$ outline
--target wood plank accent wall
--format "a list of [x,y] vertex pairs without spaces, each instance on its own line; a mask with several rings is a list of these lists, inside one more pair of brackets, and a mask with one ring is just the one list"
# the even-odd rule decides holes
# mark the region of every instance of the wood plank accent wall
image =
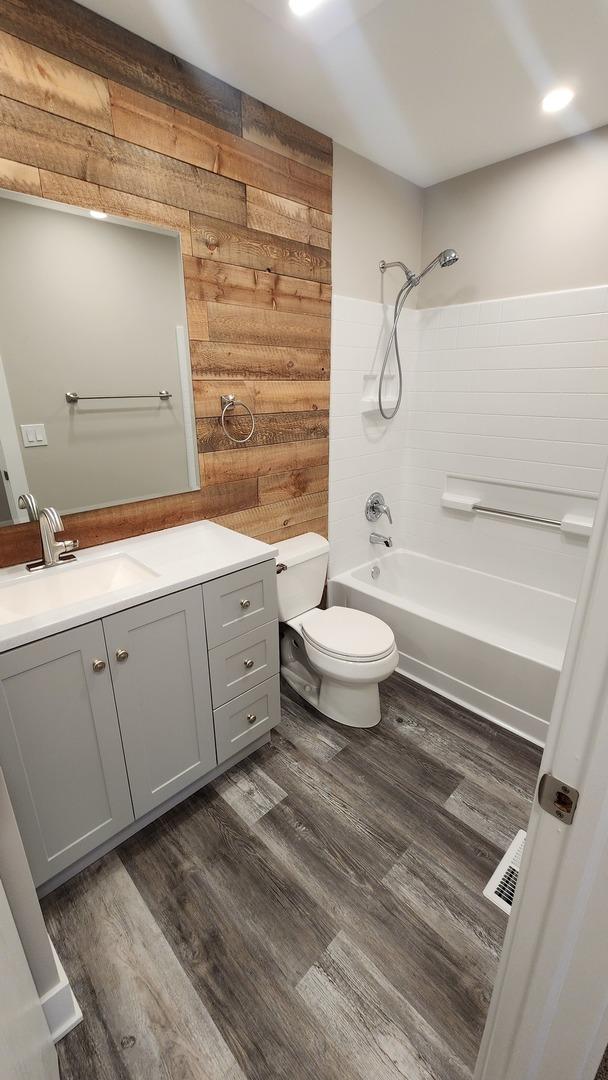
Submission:
[[[328,432],[331,287],[332,141],[69,0],[0,0],[0,187],[179,230],[182,243],[202,490],[65,517],[66,529],[84,547],[207,518],[272,543],[310,529],[327,534]],[[256,433],[250,444],[237,448],[224,437],[219,424],[220,394],[234,391],[256,414]],[[0,565],[11,565],[37,555],[37,527],[29,524],[0,530]],[[236,437],[247,431],[246,418],[230,420]]]

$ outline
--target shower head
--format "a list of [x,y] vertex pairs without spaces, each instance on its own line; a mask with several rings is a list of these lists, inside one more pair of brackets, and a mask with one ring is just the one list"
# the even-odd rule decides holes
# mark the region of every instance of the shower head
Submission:
[[448,267],[457,262],[459,257],[457,252],[453,249],[446,249],[438,255],[439,265],[442,267]]
[[458,260],[458,253],[452,248],[443,250],[420,272],[414,284],[418,285],[425,275],[438,265],[443,268],[454,265]]

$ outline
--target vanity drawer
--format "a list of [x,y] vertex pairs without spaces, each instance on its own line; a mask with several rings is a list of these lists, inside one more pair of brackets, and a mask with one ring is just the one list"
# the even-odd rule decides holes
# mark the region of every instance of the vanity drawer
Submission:
[[221,645],[246,632],[278,618],[277,599],[276,564],[273,559],[264,563],[218,578],[203,585],[205,616],[209,648]]
[[211,650],[209,656],[213,705],[217,708],[277,673],[279,669],[279,651],[278,622],[272,622],[240,636],[236,639]]
[[260,685],[218,709],[214,710],[214,718],[218,763],[220,764],[266,733],[280,722],[280,676],[276,675]]

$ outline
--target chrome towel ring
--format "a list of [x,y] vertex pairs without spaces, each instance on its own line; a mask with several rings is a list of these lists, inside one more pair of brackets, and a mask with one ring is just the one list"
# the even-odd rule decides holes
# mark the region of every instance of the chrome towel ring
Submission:
[[[230,441],[237,444],[243,444],[248,442],[252,437],[255,431],[255,418],[250,408],[243,402],[237,399],[234,394],[229,394],[225,395],[221,395],[221,405],[222,409],[220,419],[221,425],[225,434]],[[231,410],[235,409],[237,405],[241,405],[249,415],[251,420],[251,429],[248,435],[243,438],[236,438],[229,433],[226,427],[225,422],[226,414]]]

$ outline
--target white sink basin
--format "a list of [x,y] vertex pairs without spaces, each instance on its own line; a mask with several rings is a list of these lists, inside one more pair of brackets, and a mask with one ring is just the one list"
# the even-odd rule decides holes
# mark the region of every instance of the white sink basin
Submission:
[[0,621],[11,622],[45,613],[49,611],[135,585],[158,576],[153,570],[129,556],[115,555],[93,561],[79,563],[75,562],[60,566],[27,572],[15,580],[0,586]]

